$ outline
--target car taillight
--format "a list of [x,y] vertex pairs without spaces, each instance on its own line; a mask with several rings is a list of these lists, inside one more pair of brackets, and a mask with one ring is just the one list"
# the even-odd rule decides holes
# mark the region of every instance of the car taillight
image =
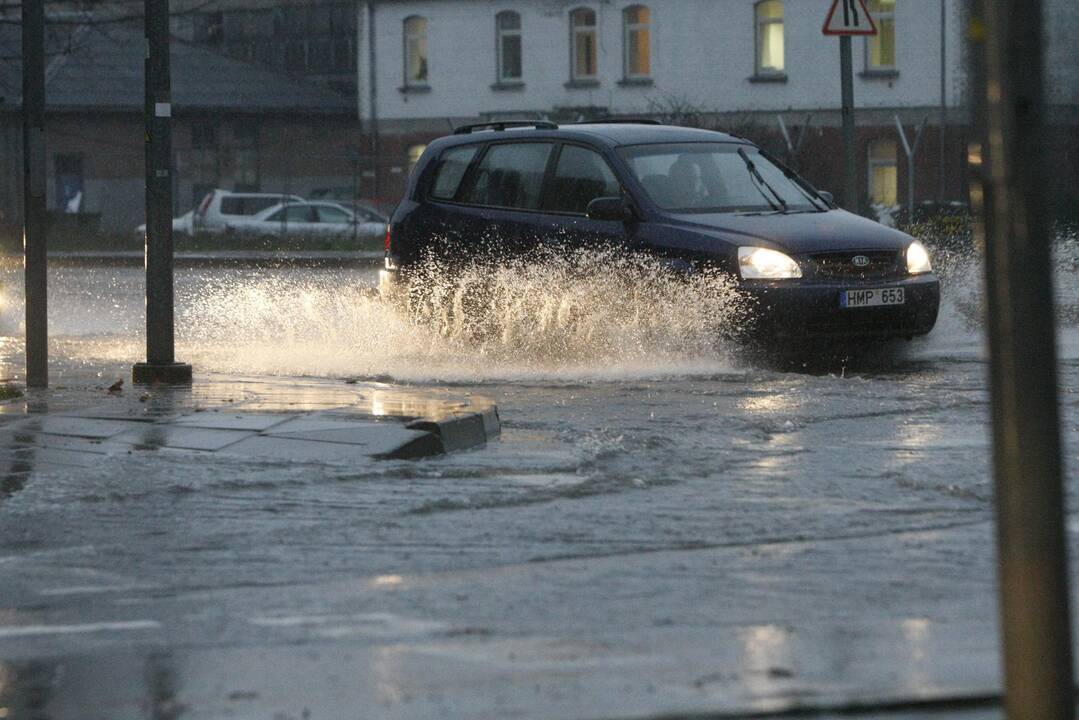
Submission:
[[385,250],[387,253],[391,252],[392,230],[392,224],[387,224],[387,227],[385,239]]

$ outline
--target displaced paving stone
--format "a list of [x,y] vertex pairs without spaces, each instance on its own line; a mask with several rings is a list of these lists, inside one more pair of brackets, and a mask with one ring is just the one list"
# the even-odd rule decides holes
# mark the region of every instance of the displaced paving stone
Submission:
[[374,456],[388,454],[407,442],[425,434],[400,428],[400,435],[384,435],[379,442],[371,442],[363,444],[355,444],[336,442],[321,442],[308,439],[299,439],[276,436],[257,436],[242,441],[222,451],[229,454],[302,463],[368,464],[377,461]]

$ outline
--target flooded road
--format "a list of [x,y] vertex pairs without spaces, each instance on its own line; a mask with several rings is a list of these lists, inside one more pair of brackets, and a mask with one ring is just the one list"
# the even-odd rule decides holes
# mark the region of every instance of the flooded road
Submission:
[[[220,646],[275,678],[292,666],[310,690],[326,680],[325,667],[358,663],[376,696],[392,717],[439,717],[439,694],[455,683],[484,693],[455,675],[457,663],[519,668],[545,702],[507,692],[500,710],[465,703],[463,716],[596,717],[586,710],[654,711],[708,707],[777,708],[787,703],[996,691],[997,683],[987,396],[976,264],[959,259],[944,265],[944,306],[934,333],[858,362],[790,372],[753,364],[714,338],[715,325],[740,317],[714,287],[695,287],[688,298],[655,279],[647,292],[626,295],[626,275],[587,288],[549,268],[512,276],[520,299],[495,338],[479,343],[416,326],[368,299],[374,268],[186,268],[177,271],[178,356],[202,373],[316,380],[329,386],[359,380],[488,396],[499,405],[502,439],[479,450],[427,461],[387,461],[374,471],[329,466],[239,462],[206,468],[184,456],[136,456],[73,473],[40,473],[18,493],[0,500],[0,610],[41,626],[122,623],[107,630],[0,637],[0,652],[19,673],[41,658],[60,657],[96,682],[94,657],[111,657],[116,668],[145,666],[147,648],[168,648],[188,691],[200,686],[207,718],[235,710],[238,700],[210,700],[208,669],[226,660],[199,655]],[[141,352],[141,271],[135,267],[55,267],[50,280],[54,386],[82,387],[125,377]],[[1079,483],[1079,323],[1069,314],[1079,300],[1079,275],[1065,263],[1057,276],[1061,302],[1061,398],[1069,497]],[[3,375],[19,372],[19,341],[9,338],[0,349]],[[585,677],[576,696],[555,681],[565,666]],[[291,664],[295,643],[324,654]],[[422,685],[435,661],[446,685]],[[17,298],[18,274],[5,272],[5,292]],[[264,708],[288,696],[260,690]]]

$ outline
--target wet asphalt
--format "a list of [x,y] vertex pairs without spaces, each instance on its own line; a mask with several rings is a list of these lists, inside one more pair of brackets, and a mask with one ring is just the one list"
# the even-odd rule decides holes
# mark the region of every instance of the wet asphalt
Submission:
[[[934,334],[854,362],[811,363],[804,368],[764,366],[709,343],[685,342],[691,327],[641,320],[678,315],[680,299],[658,290],[630,312],[534,327],[478,347],[423,330],[371,303],[362,290],[375,282],[370,267],[241,268],[188,267],[177,271],[179,353],[205,378],[257,377],[283,393],[296,384],[332,395],[350,381],[490,397],[501,410],[502,437],[482,449],[421,461],[386,461],[370,467],[137,452],[74,471],[34,470],[17,490],[0,496],[0,705],[12,717],[401,717],[643,717],[666,713],[764,713],[802,707],[927,715],[993,716],[999,691],[985,360],[971,268],[947,277],[945,306]],[[12,416],[34,401],[60,408],[98,401],[140,354],[141,276],[135,267],[56,267],[51,278],[53,390],[4,408]],[[1066,316],[1061,322],[1061,402],[1069,497],[1079,480],[1079,330]],[[2,375],[19,373],[20,341],[0,338]],[[529,277],[528,295],[542,295],[549,275]],[[1057,278],[1066,300],[1077,290],[1074,274]],[[549,305],[558,306],[576,288],[555,287]],[[1069,521],[1073,559],[1079,524]]]

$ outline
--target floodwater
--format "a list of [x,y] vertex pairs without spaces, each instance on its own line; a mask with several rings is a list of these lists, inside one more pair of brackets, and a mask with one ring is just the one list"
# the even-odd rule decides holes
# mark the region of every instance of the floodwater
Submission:
[[[235,699],[214,706],[206,668],[230,664],[206,649],[225,647],[273,678],[299,672],[302,687],[321,687],[325,666],[310,658],[293,665],[292,643],[347,643],[375,654],[369,665],[326,651],[325,663],[357,662],[374,675],[368,692],[393,717],[438,717],[452,687],[487,693],[440,665],[433,676],[450,678],[434,689],[420,681],[432,661],[519,668],[529,684],[515,696],[511,679],[497,709],[474,698],[457,698],[468,717],[564,717],[733,707],[767,709],[818,701],[996,692],[997,684],[986,369],[980,316],[980,266],[963,254],[938,258],[945,300],[933,334],[854,361],[782,369],[753,363],[719,338],[748,313],[716,277],[681,284],[643,261],[605,258],[603,277],[583,280],[557,262],[508,268],[497,277],[500,314],[480,335],[460,321],[443,332],[414,324],[370,298],[375,268],[182,268],[176,274],[178,357],[203,373],[370,381],[483,395],[499,404],[503,438],[483,449],[424,462],[388,462],[375,472],[239,463],[210,472],[185,458],[136,458],[71,477],[42,477],[0,504],[0,570],[9,607],[66,624],[145,621],[157,624],[86,633],[77,643],[49,636],[8,646],[9,657],[134,655],[116,665],[142,666],[140,647],[171,648],[207,718],[234,711]],[[142,275],[139,268],[64,265],[50,271],[53,384],[110,383],[142,355]],[[1069,496],[1079,481],[1079,269],[1072,239],[1063,239],[1058,266],[1062,410]],[[18,323],[18,274],[9,269],[4,276],[9,331]],[[5,375],[18,374],[19,343],[11,338],[0,349]],[[264,709],[284,696],[260,689]],[[555,671],[575,672],[576,694]],[[243,652],[254,646],[269,648],[260,660]]]

